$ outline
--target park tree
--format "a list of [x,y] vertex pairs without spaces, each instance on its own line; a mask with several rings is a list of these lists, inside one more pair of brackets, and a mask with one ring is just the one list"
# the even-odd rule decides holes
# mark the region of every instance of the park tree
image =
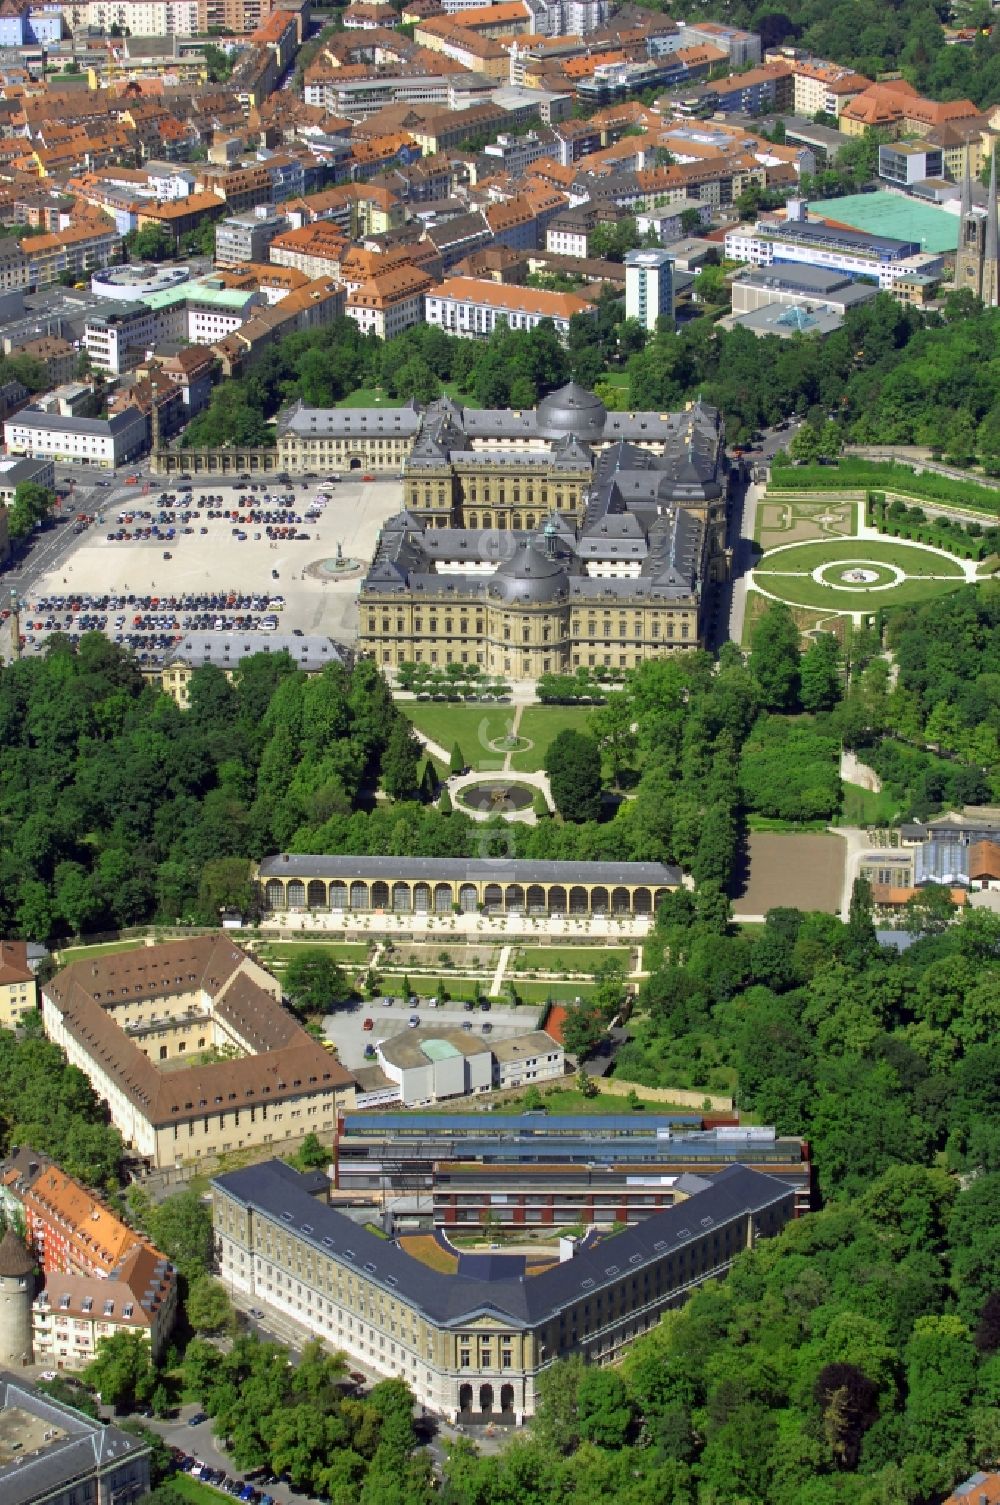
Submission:
[[217,1281],[206,1275],[199,1275],[189,1285],[185,1301],[185,1308],[189,1322],[195,1332],[207,1335],[213,1335],[232,1332],[235,1325],[235,1313],[225,1288]]
[[284,991],[294,1012],[301,1017],[313,1014],[327,1013],[350,997],[350,986],[342,971],[328,950],[318,947],[305,947],[298,951],[289,962],[284,975]]
[[907,900],[903,913],[903,928],[913,935],[940,935],[952,924],[956,914],[956,908],[949,889],[943,885],[931,883],[923,886]]
[[382,759],[381,774],[382,787],[389,796],[396,800],[408,800],[414,798],[418,789],[418,772],[421,747],[408,720],[399,714],[394,721]]
[[452,776],[461,774],[466,766],[464,755],[457,740],[453,745],[451,752],[449,767]]
[[566,820],[577,822],[599,819],[601,812],[601,760],[599,747],[593,738],[571,729],[566,729],[558,734],[550,744],[546,761],[553,801],[559,814]]
[[101,1397],[102,1402],[118,1410],[133,1410],[136,1404],[148,1402],[157,1381],[147,1340],[137,1332],[122,1330],[112,1335],[98,1339],[96,1355],[84,1371],[84,1379]]
[[175,253],[175,244],[172,236],[160,224],[151,224],[133,232],[125,240],[132,259],[140,262],[144,261],[158,263],[171,258]]
[[32,482],[21,482],[16,486],[13,501],[8,510],[8,529],[11,539],[20,539],[27,536],[51,514],[55,501],[55,494],[51,489]]
[[767,708],[782,711],[794,709],[798,701],[800,682],[799,632],[789,608],[781,603],[774,603],[763,613],[754,626],[751,635],[750,669],[760,691],[763,702]]
[[831,634],[823,633],[815,636],[801,660],[800,671],[800,698],[803,709],[810,712],[828,710],[834,706],[840,697],[839,659],[840,653],[838,640]]
[[210,1272],[215,1264],[214,1239],[210,1209],[195,1190],[189,1189],[174,1194],[148,1211],[148,1232],[156,1247],[165,1253],[189,1282]]
[[581,1437],[605,1448],[621,1448],[627,1440],[633,1417],[632,1406],[625,1383],[616,1370],[608,1368],[587,1367],[578,1381],[576,1402]]

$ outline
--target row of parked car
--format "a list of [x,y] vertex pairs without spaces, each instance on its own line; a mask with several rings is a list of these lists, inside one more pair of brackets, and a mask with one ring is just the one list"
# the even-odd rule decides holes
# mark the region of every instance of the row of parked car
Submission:
[[230,1477],[222,1469],[213,1467],[190,1455],[185,1454],[181,1449],[175,1447],[170,1450],[178,1472],[187,1473],[204,1483],[211,1485],[223,1492],[250,1505],[275,1505],[273,1497],[268,1493],[257,1490],[251,1483]]

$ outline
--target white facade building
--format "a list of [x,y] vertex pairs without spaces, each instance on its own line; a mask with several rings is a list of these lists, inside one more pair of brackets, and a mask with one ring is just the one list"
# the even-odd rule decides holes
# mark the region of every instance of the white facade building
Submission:
[[674,301],[673,258],[666,250],[644,249],[628,252],[624,259],[626,274],[626,317],[637,319],[646,330],[655,331],[659,319],[664,318],[674,324]]
[[95,366],[115,376],[137,368],[145,358],[148,351],[156,342],[158,319],[153,310],[141,302],[112,304],[87,317],[82,344]]
[[426,322],[459,337],[488,339],[499,320],[505,320],[511,329],[532,330],[545,319],[550,319],[563,342],[568,338],[569,322],[574,315],[594,316],[596,311],[593,305],[576,295],[494,283],[488,280],[456,277],[447,279],[426,295]]
[[147,421],[137,408],[131,407],[107,420],[60,415],[47,412],[32,404],[4,423],[4,439],[9,454],[112,469],[143,453],[148,444]]
[[87,26],[109,33],[113,26],[118,26],[124,34],[127,29],[133,36],[158,37],[195,35],[199,31],[198,0],[89,0],[86,10]]

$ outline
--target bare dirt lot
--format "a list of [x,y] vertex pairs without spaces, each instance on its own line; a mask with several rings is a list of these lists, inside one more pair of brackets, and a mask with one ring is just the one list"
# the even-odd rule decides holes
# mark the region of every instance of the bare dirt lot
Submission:
[[733,908],[735,916],[763,916],[769,909],[784,906],[835,913],[840,911],[844,872],[845,844],[831,833],[752,833],[748,839],[748,861],[734,889]]

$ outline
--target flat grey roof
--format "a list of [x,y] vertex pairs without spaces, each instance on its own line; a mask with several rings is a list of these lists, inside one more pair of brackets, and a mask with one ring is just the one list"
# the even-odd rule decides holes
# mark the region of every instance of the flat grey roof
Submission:
[[681,869],[676,866],[653,862],[588,862],[406,857],[368,856],[298,855],[282,853],[261,858],[258,871],[260,877],[348,879],[380,879],[519,882],[549,882],[567,884],[624,884],[674,886],[681,882]]
[[238,1202],[274,1220],[277,1225],[398,1298],[402,1298],[441,1326],[454,1326],[491,1311],[522,1327],[545,1321],[576,1301],[612,1285],[703,1237],[711,1229],[795,1197],[792,1187],[762,1172],[734,1164],[713,1177],[709,1187],[678,1206],[663,1211],[536,1276],[483,1281],[460,1273],[444,1277],[394,1244],[371,1233],[334,1208],[320,1204],[301,1188],[299,1174],[282,1162],[275,1160],[214,1178],[212,1185]]
[[[402,1069],[414,1069],[424,1067],[449,1056],[467,1057],[493,1053],[490,1043],[458,1028],[428,1028],[407,1028],[380,1043],[383,1059]],[[435,1042],[442,1042],[448,1048],[444,1051],[424,1050],[425,1045],[433,1047]]]
[[0,1468],[0,1497],[5,1505],[32,1505],[81,1480],[89,1478],[130,1457],[148,1454],[148,1445],[114,1426],[105,1426],[52,1399],[23,1379],[9,1372],[0,1371],[0,1419],[19,1410],[46,1422],[60,1434],[34,1451],[19,1452],[17,1458]]

